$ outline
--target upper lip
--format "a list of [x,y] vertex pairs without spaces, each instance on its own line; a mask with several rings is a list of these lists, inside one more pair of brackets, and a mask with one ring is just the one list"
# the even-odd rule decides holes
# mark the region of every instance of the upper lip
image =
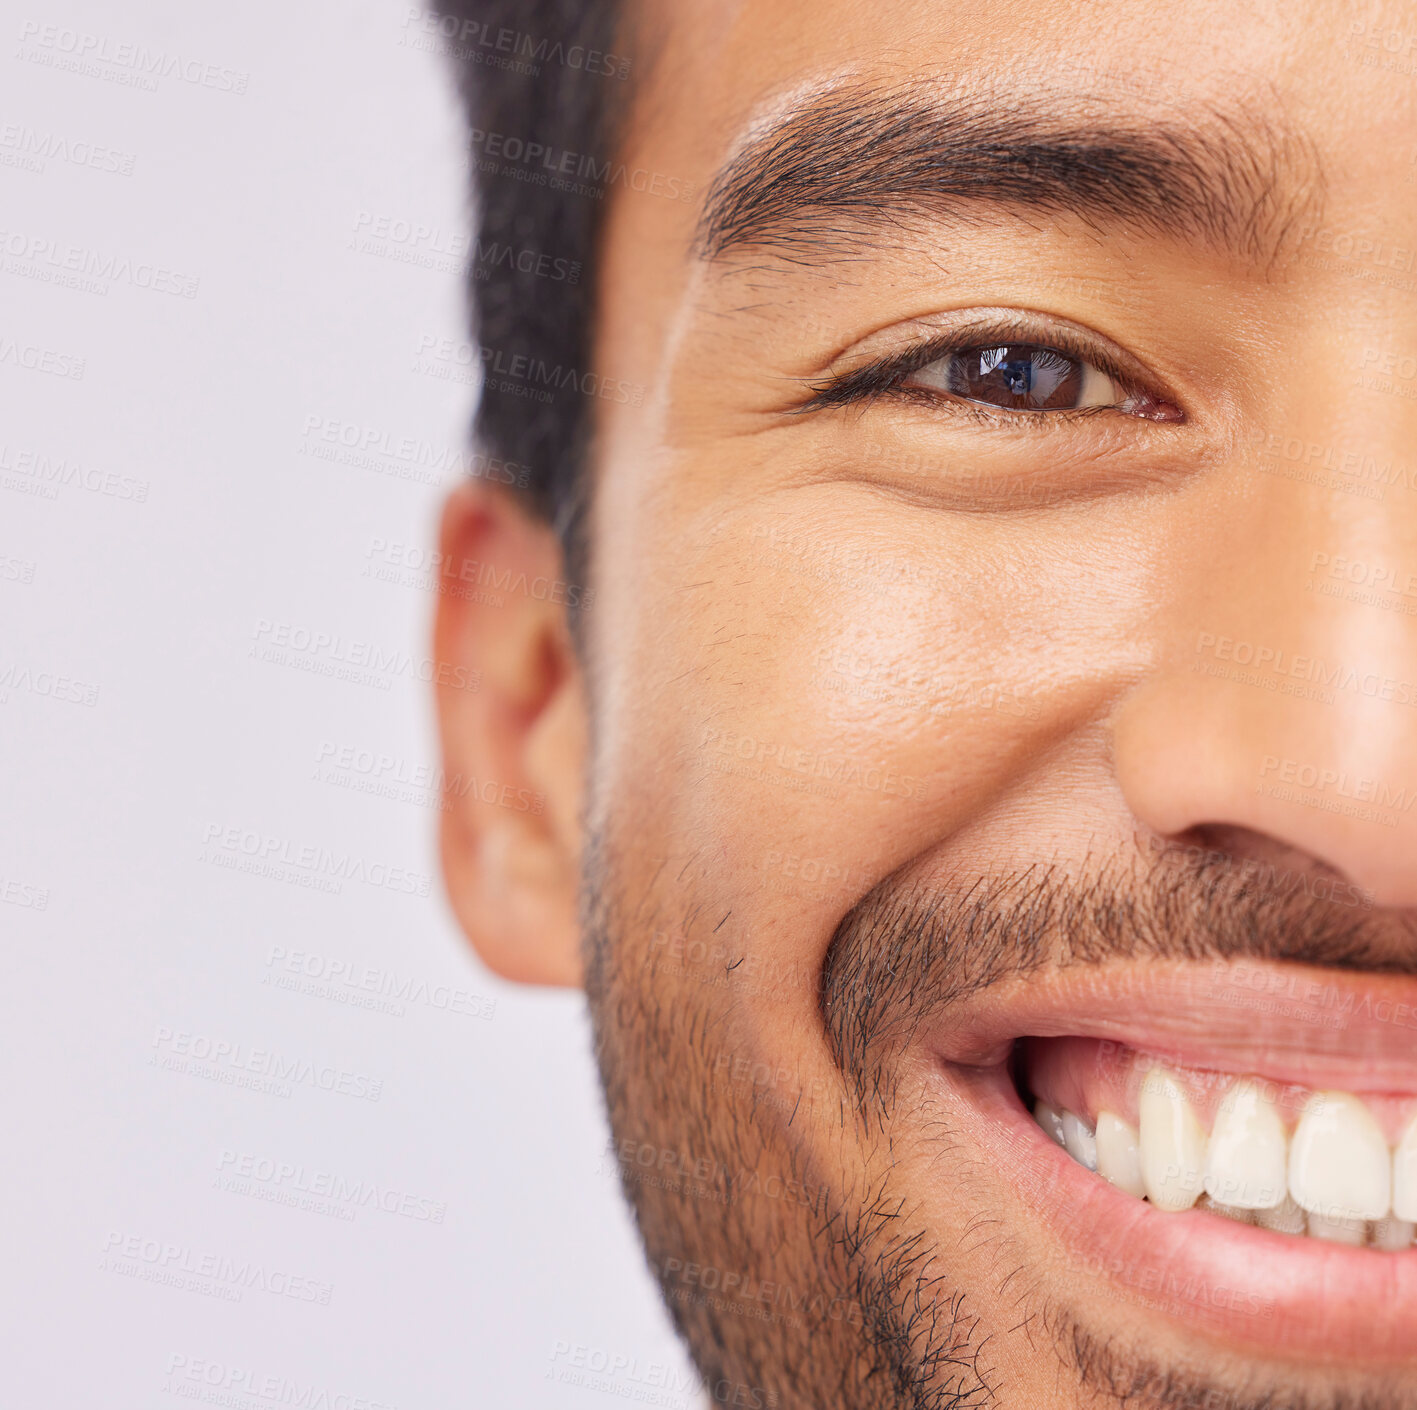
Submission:
[[1056,971],[1002,982],[956,1006],[924,1031],[924,1042],[942,1061],[965,1066],[992,1066],[1006,1060],[1013,1043],[1021,1037],[1081,1036],[1108,1039],[1182,1065],[1238,1074],[1252,1073],[1300,1086],[1395,1094],[1417,1093],[1417,979],[1235,958],[1207,963],[1159,961],[1073,965]]

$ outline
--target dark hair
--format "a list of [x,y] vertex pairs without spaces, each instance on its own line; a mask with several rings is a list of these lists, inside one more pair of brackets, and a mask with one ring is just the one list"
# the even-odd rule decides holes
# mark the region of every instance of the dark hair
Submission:
[[599,247],[609,188],[595,179],[613,154],[619,121],[627,107],[632,65],[624,50],[615,52],[624,10],[623,0],[432,0],[427,25],[454,64],[466,116],[475,227],[468,272],[470,315],[486,378],[472,431],[480,452],[515,467],[527,506],[557,527],[569,555],[581,558],[579,542],[595,407],[590,367]]

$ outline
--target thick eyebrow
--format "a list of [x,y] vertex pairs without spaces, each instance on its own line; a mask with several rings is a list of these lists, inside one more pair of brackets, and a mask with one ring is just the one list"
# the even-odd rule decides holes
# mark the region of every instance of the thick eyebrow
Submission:
[[1180,116],[1134,114],[1108,119],[1067,117],[1079,100],[1034,89],[1025,95],[941,99],[913,89],[835,88],[802,103],[746,142],[718,172],[706,192],[694,252],[711,261],[743,247],[769,248],[793,260],[860,254],[883,227],[909,217],[968,219],[994,209],[1075,215],[1091,226],[1124,226],[1153,236],[1202,243],[1248,265],[1277,260],[1289,239],[1317,225],[1323,180],[1313,148],[1254,108],[1194,104]]

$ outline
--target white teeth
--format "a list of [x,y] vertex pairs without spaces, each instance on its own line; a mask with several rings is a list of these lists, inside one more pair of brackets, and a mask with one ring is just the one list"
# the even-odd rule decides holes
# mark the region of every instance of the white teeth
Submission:
[[1282,1203],[1275,1207],[1255,1211],[1255,1220],[1259,1226],[1275,1232],[1296,1235],[1305,1234],[1307,1227],[1307,1217],[1304,1211],[1287,1194]]
[[[1350,1221],[1363,1221],[1384,1216],[1391,1206],[1392,1162],[1382,1131],[1364,1104],[1349,1094],[1334,1092],[1315,1093],[1306,1104],[1290,1145],[1288,1186],[1295,1201],[1312,1214],[1321,1215],[1325,1229]],[[1327,1231],[1318,1237],[1332,1237]],[[1310,1233],[1316,1232],[1310,1220]]]
[[1201,1194],[1207,1141],[1182,1087],[1168,1071],[1158,1067],[1146,1075],[1141,1088],[1139,1104],[1142,1177],[1148,1199],[1158,1208],[1177,1212],[1190,1208]]
[[1158,1209],[1177,1213],[1197,1205],[1214,1214],[1276,1232],[1395,1252],[1417,1248],[1417,1114],[1412,1117],[1395,1152],[1390,1152],[1380,1125],[1363,1101],[1344,1092],[1316,1092],[1306,1102],[1292,1136],[1288,1138],[1278,1108],[1257,1079],[1240,1078],[1223,1094],[1208,1138],[1178,1077],[1157,1066],[1145,1075],[1138,1094],[1139,1130],[1107,1109],[1098,1113],[1094,1130],[1081,1116],[1040,1099],[1033,1104],[1037,1124],[1078,1163],[1132,1196],[1147,1199]]
[[1417,1116],[1409,1122],[1394,1155],[1393,1166],[1393,1187],[1392,1210],[1399,1220],[1417,1221]]
[[1062,1118],[1062,1129],[1065,1148],[1073,1159],[1091,1171],[1096,1171],[1098,1158],[1096,1140],[1093,1130],[1088,1127],[1076,1115],[1069,1111],[1064,1111]]
[[1372,1240],[1375,1247],[1389,1251],[1400,1251],[1410,1248],[1417,1233],[1417,1223],[1389,1216],[1374,1222],[1371,1228]]
[[1034,1112],[1035,1118],[1040,1127],[1061,1146],[1066,1145],[1062,1121],[1062,1113],[1045,1101],[1040,1100],[1035,1103]]
[[1212,1199],[1247,1209],[1273,1208],[1282,1202],[1286,1194],[1287,1140],[1277,1108],[1255,1083],[1246,1078],[1235,1084],[1222,1101],[1211,1132],[1203,1186]]
[[1097,1161],[1097,1172],[1115,1186],[1139,1198],[1145,1196],[1145,1188],[1142,1178],[1138,1132],[1111,1112],[1103,1111],[1098,1114],[1095,1138]]
[[1310,1211],[1307,1222],[1307,1232],[1312,1237],[1359,1247],[1366,1242],[1367,1226],[1364,1220],[1345,1217],[1332,1217]]

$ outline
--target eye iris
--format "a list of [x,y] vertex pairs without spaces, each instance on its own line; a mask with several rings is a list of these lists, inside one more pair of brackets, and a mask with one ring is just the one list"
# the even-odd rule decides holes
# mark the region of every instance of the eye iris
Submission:
[[1049,348],[1024,345],[971,349],[952,356],[949,376],[950,390],[958,396],[1009,409],[1070,409],[1077,406],[1084,379],[1084,365]]

